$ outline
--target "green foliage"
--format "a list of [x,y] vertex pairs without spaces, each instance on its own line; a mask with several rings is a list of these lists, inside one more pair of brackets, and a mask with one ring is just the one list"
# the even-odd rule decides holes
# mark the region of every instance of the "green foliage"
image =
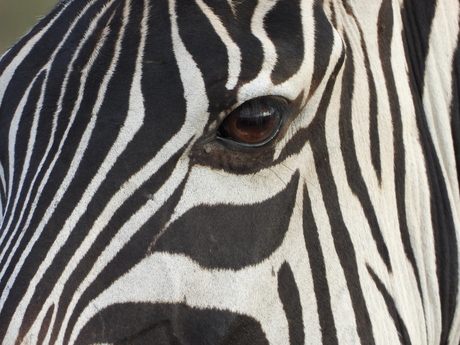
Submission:
[[37,23],[39,19],[45,15],[54,7],[58,0],[0,0],[0,55],[1,55],[24,35],[29,31],[31,27]]

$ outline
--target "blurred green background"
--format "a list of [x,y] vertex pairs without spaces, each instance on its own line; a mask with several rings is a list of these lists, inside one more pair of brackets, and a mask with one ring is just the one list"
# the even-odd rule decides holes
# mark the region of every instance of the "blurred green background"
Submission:
[[30,28],[36,24],[38,20],[48,13],[54,7],[58,0],[0,0],[0,55],[1,55],[24,35],[28,32]]

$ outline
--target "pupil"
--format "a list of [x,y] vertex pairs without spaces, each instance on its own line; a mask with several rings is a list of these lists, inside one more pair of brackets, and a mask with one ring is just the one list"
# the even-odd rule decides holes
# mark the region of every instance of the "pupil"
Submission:
[[265,115],[265,117],[245,118],[240,118],[238,121],[237,126],[238,128],[251,127],[266,127],[270,120]]

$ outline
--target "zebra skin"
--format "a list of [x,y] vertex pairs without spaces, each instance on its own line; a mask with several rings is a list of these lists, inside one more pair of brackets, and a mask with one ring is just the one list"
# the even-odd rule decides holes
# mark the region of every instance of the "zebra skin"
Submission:
[[460,148],[459,76],[459,1],[452,0],[64,0],[0,59],[0,341],[1,345],[100,344],[269,344],[458,345],[460,341],[459,264],[460,206],[458,165]]

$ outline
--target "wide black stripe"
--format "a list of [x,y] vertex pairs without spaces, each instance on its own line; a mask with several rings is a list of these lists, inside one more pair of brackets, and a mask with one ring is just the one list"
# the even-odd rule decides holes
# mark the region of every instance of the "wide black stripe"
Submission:
[[232,39],[239,47],[242,55],[241,68],[238,85],[242,85],[249,82],[257,76],[261,69],[263,61],[263,51],[261,43],[258,38],[252,34],[251,23],[252,17],[258,2],[254,0],[242,1],[232,1],[234,6],[234,13],[231,9],[227,1],[203,0],[219,17]]
[[[324,12],[323,5],[316,1],[313,6],[315,34],[314,64],[314,68],[311,85],[308,94],[310,96],[314,93],[324,77],[330,63],[332,50],[334,43],[333,28]],[[312,57],[308,56],[305,58],[309,59]]]
[[[136,136],[134,141],[128,146],[125,159],[132,155],[141,164],[155,155],[174,134],[178,132],[185,122],[186,108],[183,83],[181,79],[172,45],[170,16],[167,2],[154,2],[150,7],[148,26],[148,32],[144,54],[144,61],[142,83],[142,90],[144,97],[145,114],[144,125]],[[137,164],[132,158],[130,164]]]
[[385,301],[388,311],[392,318],[398,333],[401,344],[408,345],[412,344],[407,328],[396,306],[396,304],[393,298],[388,291],[383,283],[369,265],[367,265],[368,271],[381,294]]
[[303,210],[303,225],[306,247],[308,254],[313,281],[319,319],[322,332],[322,343],[332,345],[338,344],[337,333],[334,320],[331,303],[331,298],[327,280],[324,256],[319,238],[318,228],[313,215],[311,200],[306,187],[304,187]]
[[231,345],[235,344],[244,345],[269,345],[266,337],[259,322],[248,316],[238,314],[224,310],[192,308],[182,303],[160,303],[156,304],[140,303],[126,303],[113,305],[103,310],[92,318],[85,326],[75,342],[80,345],[100,343],[113,343],[119,345],[140,345],[144,344],[155,345],[178,345],[182,344],[205,345]]
[[426,59],[429,48],[429,38],[431,30],[431,26],[436,10],[436,0],[404,0],[401,12],[403,23],[403,36],[408,54],[407,55],[408,64],[411,69],[411,76],[415,89],[419,95],[423,95],[424,80]]
[[238,269],[259,263],[271,255],[281,244],[288,229],[294,206],[299,179],[299,173],[295,172],[283,191],[268,200],[250,205],[233,205],[229,204],[207,205],[199,205],[189,210],[170,226],[154,246],[153,250],[185,254],[204,267]]
[[187,49],[192,55],[200,70],[203,75],[203,80],[205,84],[207,96],[209,101],[209,110],[214,116],[209,120],[211,121],[221,112],[229,109],[236,103],[236,90],[230,91],[225,88],[228,78],[228,68],[229,64],[227,48],[215,31],[209,20],[193,0],[178,0],[176,7],[180,35]]
[[429,45],[429,36],[434,15],[435,1],[425,0],[421,2],[406,0],[402,11],[403,21],[403,35],[412,93],[412,97],[416,113],[417,124],[420,135],[420,141],[425,158],[425,162],[430,190],[431,216],[435,244],[437,273],[441,305],[442,323],[441,344],[446,344],[457,304],[459,263],[458,258],[458,245],[452,213],[452,208],[447,191],[447,187],[426,118],[422,100],[423,96],[424,76]]
[[[350,294],[352,305],[355,312],[357,331],[362,344],[371,345],[375,344],[373,336],[373,330],[360,282],[354,247],[349,233],[344,221],[340,204],[338,198],[338,192],[331,166],[325,132],[325,117],[331,96],[335,79],[331,79],[328,83],[316,115],[314,120],[309,127],[312,147],[316,169],[318,173],[319,182],[331,227],[332,234],[334,241],[334,245],[342,267]],[[345,70],[342,85],[343,90],[342,101],[342,106],[340,114],[340,118],[345,117],[350,109],[346,102],[350,102],[350,95],[352,94],[353,76],[353,67],[352,56],[348,49],[345,64]],[[348,155],[343,155],[346,160]]]
[[270,39],[275,46],[278,60],[271,74],[271,79],[274,84],[281,84],[295,74],[301,66],[304,56],[304,44],[303,29],[301,13],[301,0],[279,0],[276,4],[266,16],[264,19],[264,27]]
[[384,0],[379,11],[378,23],[379,35],[379,52],[389,100],[393,126],[394,158],[395,193],[398,213],[399,229],[406,256],[412,266],[417,282],[419,293],[422,294],[420,277],[413,249],[411,243],[407,221],[406,206],[406,169],[405,165],[406,153],[403,136],[403,127],[401,110],[398,93],[396,87],[396,83],[391,61],[392,52],[391,47],[393,32],[393,18],[394,16],[392,2],[389,0]]
[[[355,73],[352,49],[348,49],[342,88],[340,116],[339,121],[339,131],[341,142],[341,151],[343,156],[347,178],[350,188],[359,200],[367,220],[378,251],[387,268],[391,271],[391,263],[388,249],[384,240],[382,234],[375,210],[372,204],[369,192],[366,185],[357,157],[359,154],[359,148],[361,144],[354,139],[353,116],[369,116],[366,114],[354,114],[352,110],[352,97],[349,96],[354,94],[354,85],[355,81],[354,76]],[[345,44],[349,47],[350,43],[346,35],[344,35]]]
[[305,342],[305,337],[302,314],[302,308],[299,291],[295,279],[294,275],[290,266],[287,262],[284,262],[278,273],[278,292],[288,321],[290,345],[303,345]]

